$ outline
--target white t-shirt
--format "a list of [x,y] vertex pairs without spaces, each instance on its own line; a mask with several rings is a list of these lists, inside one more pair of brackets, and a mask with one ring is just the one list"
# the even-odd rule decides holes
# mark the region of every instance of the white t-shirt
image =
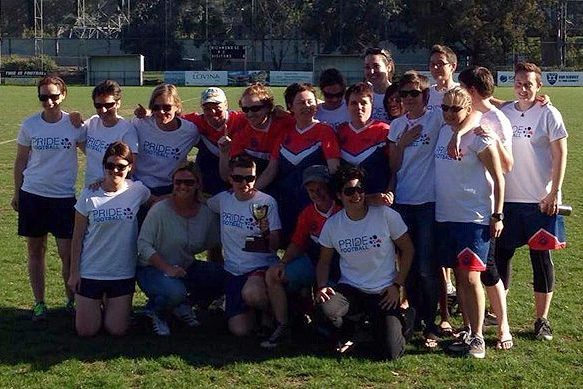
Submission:
[[95,115],[84,122],[87,129],[86,152],[85,187],[103,178],[104,174],[103,167],[103,157],[108,146],[115,141],[123,141],[128,145],[133,153],[138,153],[138,139],[135,127],[129,122],[122,118],[120,118],[116,125],[112,127],[105,127],[102,121],[98,115]]
[[172,185],[172,174],[181,161],[185,160],[188,154],[194,145],[198,143],[200,136],[197,127],[191,122],[179,118],[180,125],[175,131],[166,131],[159,129],[153,116],[141,119],[133,118],[132,123],[136,129],[139,146],[139,152],[137,160],[137,165],[134,175],[136,179],[142,181],[147,187],[151,188]]
[[391,121],[383,105],[384,93],[380,94],[374,93],[373,96],[373,108],[371,118],[385,122],[390,123]]
[[456,159],[449,156],[447,152],[447,147],[452,135],[451,126],[445,126],[441,129],[435,152],[435,161],[436,221],[441,222],[451,222],[472,223],[488,225],[490,216],[493,211],[493,181],[488,171],[479,159],[478,154],[495,142],[493,138],[486,136],[478,136],[471,131],[463,135],[460,141],[460,158]]
[[400,215],[392,209],[384,206],[376,207],[371,206],[363,219],[356,221],[350,219],[347,215],[345,210],[341,210],[326,221],[320,235],[319,242],[322,246],[335,249],[340,255],[340,268],[341,276],[338,282],[350,285],[366,293],[375,294],[380,292],[386,287],[392,284],[396,276],[396,258],[394,241],[407,232],[407,228]]
[[55,123],[49,123],[42,119],[41,112],[27,118],[22,124],[17,139],[18,144],[30,148],[29,158],[23,174],[24,178],[21,189],[26,192],[41,196],[56,198],[62,198],[75,197],[75,185],[77,174],[77,153],[76,148],[77,144],[85,142],[86,131],[84,127],[78,129],[73,126],[67,113],[63,112],[61,119]]
[[[437,110],[441,111],[441,105],[443,101],[443,98],[447,90],[441,91],[437,90],[437,84],[433,84],[430,88],[429,98],[427,106],[427,110]],[[452,89],[455,87],[461,85],[458,83],[454,83],[452,87],[448,90]]]
[[342,104],[337,108],[333,110],[324,109],[323,104],[319,104],[315,115],[315,119],[321,122],[326,123],[333,127],[334,131],[337,131],[338,128],[342,123],[350,121],[350,118],[345,101],[342,101]]
[[267,217],[271,231],[280,230],[281,226],[277,204],[274,198],[258,190],[250,200],[242,201],[238,200],[232,192],[224,191],[207,200],[208,207],[220,215],[221,237],[224,254],[224,269],[234,275],[242,275],[261,267],[273,265],[277,259],[275,252],[267,253],[248,252],[244,250],[246,237],[261,234],[258,224],[252,216],[251,208],[252,204],[268,205],[269,209]]
[[151,192],[139,181],[126,180],[123,188],[116,192],[105,192],[101,187],[97,190],[93,191],[87,188],[82,191],[74,208],[80,213],[88,218],[87,229],[83,241],[80,264],[80,277],[85,278],[103,280],[112,280],[133,278],[135,274],[137,258],[137,242],[138,234],[137,215],[140,205],[147,201]]
[[401,204],[417,205],[435,201],[435,192],[434,188],[435,176],[434,152],[440,129],[443,124],[443,119],[441,110],[426,111],[421,117],[413,120],[409,119],[407,114],[393,120],[388,138],[392,142],[397,143],[406,129],[418,124],[422,125],[422,132],[417,139],[404,149],[402,163],[397,175],[395,202]]
[[494,107],[492,109],[482,114],[480,121],[480,126],[483,128],[489,128],[495,132],[502,143],[506,150],[512,151],[512,128],[510,122],[503,112],[498,109]]
[[514,103],[504,106],[503,111],[511,121],[513,134],[512,148],[514,159],[514,165],[512,171],[506,174],[505,202],[537,203],[545,197],[551,191],[552,167],[551,142],[564,138],[568,136],[561,114],[557,109],[549,105],[541,106],[537,104],[524,113],[517,110]]

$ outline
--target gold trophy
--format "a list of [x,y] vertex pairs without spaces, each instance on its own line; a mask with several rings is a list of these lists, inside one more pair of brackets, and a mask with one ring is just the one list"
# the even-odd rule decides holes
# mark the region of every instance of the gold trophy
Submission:
[[[259,252],[263,253],[270,252],[268,231],[264,231],[257,235],[247,236],[245,240],[245,246],[244,251],[253,252]],[[269,206],[265,204],[261,204],[253,203],[250,207],[251,214],[256,221],[259,226],[261,221],[268,216],[269,210]]]

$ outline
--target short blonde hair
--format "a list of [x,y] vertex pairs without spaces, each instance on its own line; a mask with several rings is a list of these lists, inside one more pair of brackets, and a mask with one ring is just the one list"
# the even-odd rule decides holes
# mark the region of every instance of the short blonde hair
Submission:
[[472,101],[471,96],[466,89],[459,86],[457,86],[445,92],[443,100],[450,99],[452,100],[454,104],[458,105],[464,108],[466,108],[472,105]]
[[152,92],[149,102],[149,109],[153,110],[154,103],[157,98],[164,95],[171,97],[173,100],[174,104],[177,108],[177,114],[180,114],[182,111],[182,102],[177,89],[175,85],[171,84],[161,84],[156,86]]

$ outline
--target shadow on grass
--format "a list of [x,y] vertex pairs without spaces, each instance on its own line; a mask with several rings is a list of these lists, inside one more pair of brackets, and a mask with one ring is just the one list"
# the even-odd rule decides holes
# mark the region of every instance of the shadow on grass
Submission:
[[[179,323],[171,322],[172,335],[167,337],[156,336],[152,331],[149,318],[139,315],[135,315],[128,335],[121,337],[113,337],[106,334],[100,334],[92,338],[80,338],[75,334],[73,318],[63,310],[49,310],[47,320],[39,323],[33,323],[30,318],[30,310],[0,307],[0,359],[3,364],[15,365],[25,363],[30,364],[32,370],[43,371],[66,360],[73,359],[85,362],[103,361],[122,357],[137,359],[155,359],[166,356],[177,356],[193,366],[202,366],[221,367],[240,362],[258,362],[274,358],[304,356],[316,356],[333,359],[339,359],[337,355],[323,338],[310,331],[295,331],[291,342],[274,350],[264,350],[259,347],[260,339],[256,337],[237,338],[229,334],[222,315],[210,314],[202,316],[202,327],[191,329]],[[358,352],[350,355],[351,358],[373,359]]]

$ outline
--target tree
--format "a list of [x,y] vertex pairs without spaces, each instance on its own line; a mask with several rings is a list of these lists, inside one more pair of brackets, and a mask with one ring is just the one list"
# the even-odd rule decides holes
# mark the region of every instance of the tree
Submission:
[[403,6],[401,0],[377,0],[373,1],[359,0],[354,1],[334,0],[315,0],[305,21],[304,27],[311,37],[320,41],[324,47],[323,52],[360,53],[366,47],[374,46],[387,37],[391,19],[400,13]]
[[414,0],[409,2],[399,20],[409,27],[410,33],[416,37],[417,44],[429,47],[435,43],[444,43],[454,47],[457,51],[470,57],[471,63],[493,68],[497,65],[506,63],[508,58],[517,47],[527,45],[527,33],[534,34],[540,33],[544,28],[546,21],[544,11],[556,0],[508,0],[501,3],[489,0]]

